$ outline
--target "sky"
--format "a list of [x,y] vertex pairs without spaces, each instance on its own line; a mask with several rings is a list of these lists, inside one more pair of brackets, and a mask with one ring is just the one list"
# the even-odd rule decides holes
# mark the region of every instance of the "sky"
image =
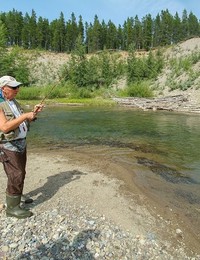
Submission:
[[133,19],[137,14],[140,20],[148,14],[151,14],[153,18],[163,10],[169,9],[170,14],[174,15],[177,11],[181,19],[182,13],[185,8],[188,13],[192,12],[200,20],[200,1],[196,0],[0,0],[0,12],[6,12],[11,11],[14,9],[17,11],[21,11],[24,16],[27,12],[30,16],[33,9],[36,13],[38,19],[41,15],[41,18],[46,18],[50,21],[60,18],[60,13],[63,12],[66,21],[70,19],[73,12],[78,21],[80,15],[82,16],[83,22],[93,23],[95,14],[101,23],[103,19],[107,23],[110,19],[116,26],[121,25],[126,21],[128,17],[133,17]]

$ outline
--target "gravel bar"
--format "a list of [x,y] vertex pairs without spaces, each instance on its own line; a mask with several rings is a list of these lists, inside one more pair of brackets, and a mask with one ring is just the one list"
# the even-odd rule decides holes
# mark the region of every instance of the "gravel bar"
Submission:
[[5,214],[5,209],[0,212],[0,259],[5,260],[57,260],[73,259],[74,260],[109,259],[118,260],[139,259],[143,260],[148,259],[182,259],[200,259],[195,257],[191,258],[187,256],[181,248],[173,252],[173,255],[166,251],[169,245],[162,243],[161,245],[153,233],[148,233],[146,237],[138,235],[134,236],[128,231],[123,230],[110,221],[103,215],[99,216],[90,206],[84,205],[78,207],[74,205],[67,205],[63,206],[59,205],[56,209],[50,211],[40,212],[35,212],[31,218],[19,220],[15,218],[7,218]]

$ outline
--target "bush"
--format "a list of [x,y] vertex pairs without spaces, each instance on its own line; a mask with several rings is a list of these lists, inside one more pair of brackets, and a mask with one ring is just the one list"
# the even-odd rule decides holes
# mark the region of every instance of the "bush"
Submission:
[[61,71],[61,76],[66,82],[70,82],[76,85],[81,88],[84,87],[91,90],[100,88],[101,87],[107,87],[124,73],[125,67],[122,61],[119,60],[119,56],[105,52],[103,52],[95,56],[93,56],[87,59],[85,55],[80,56],[76,55],[72,55],[71,59],[68,63],[64,65]]
[[130,85],[125,89],[119,92],[120,96],[139,97],[153,97],[153,92],[151,88],[150,87],[149,81],[144,81],[146,82],[138,82],[134,84]]
[[20,90],[17,96],[17,99],[26,100],[36,100],[41,99],[41,88],[37,87],[22,87],[24,86],[20,87]]
[[161,71],[163,67],[163,60],[162,56],[159,51],[155,54],[154,55],[151,51],[147,57],[137,58],[135,54],[136,53],[129,53],[128,61],[127,66],[127,80],[129,84],[135,83],[140,81],[143,80],[155,79],[157,76]]
[[49,99],[59,98],[63,98],[66,97],[68,90],[66,86],[56,85],[49,85],[51,86],[46,86],[42,88],[42,94],[43,98],[46,97]]
[[16,80],[23,82],[24,84],[28,84],[29,80],[30,73],[29,66],[29,60],[23,54],[23,50],[17,47],[14,47],[16,48],[12,48],[8,53],[6,50],[2,50],[0,53],[0,75],[10,75],[16,78],[18,79]]

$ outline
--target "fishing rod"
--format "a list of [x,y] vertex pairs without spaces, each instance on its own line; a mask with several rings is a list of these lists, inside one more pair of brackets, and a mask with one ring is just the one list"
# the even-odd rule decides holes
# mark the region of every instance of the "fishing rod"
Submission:
[[[44,97],[39,104],[32,112],[36,113],[37,115],[39,108],[40,110],[40,107],[44,102],[46,99],[57,85],[58,84],[54,84],[50,90]],[[37,118],[36,116],[33,120],[33,121],[37,120]]]
[[44,102],[53,90],[57,85],[58,84],[54,84],[50,90],[44,97],[40,102],[38,106],[39,107],[35,107],[37,108],[32,111],[35,113],[37,113],[40,108],[41,104],[42,106]]

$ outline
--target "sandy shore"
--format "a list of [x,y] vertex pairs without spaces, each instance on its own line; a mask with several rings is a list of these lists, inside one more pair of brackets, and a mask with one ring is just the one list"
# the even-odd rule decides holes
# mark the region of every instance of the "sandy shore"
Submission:
[[[124,168],[122,163],[103,155],[107,147],[102,147],[99,154],[96,147],[76,147],[74,148],[45,149],[41,150],[37,149],[29,149],[28,154],[27,174],[24,192],[33,197],[35,201],[33,206],[32,211],[37,213],[56,208],[56,201],[62,197],[63,203],[67,202],[80,206],[88,205],[101,215],[105,215],[109,219],[125,230],[129,231],[136,236],[145,236],[149,233],[154,234],[158,239],[165,246],[168,251],[172,252],[180,249],[187,253],[189,257],[200,253],[199,243],[181,219],[181,217],[163,206],[147,196],[147,193],[139,188],[134,180],[135,176],[129,173],[128,169]],[[1,166],[0,183],[0,204],[4,203],[6,181],[6,177]]]

